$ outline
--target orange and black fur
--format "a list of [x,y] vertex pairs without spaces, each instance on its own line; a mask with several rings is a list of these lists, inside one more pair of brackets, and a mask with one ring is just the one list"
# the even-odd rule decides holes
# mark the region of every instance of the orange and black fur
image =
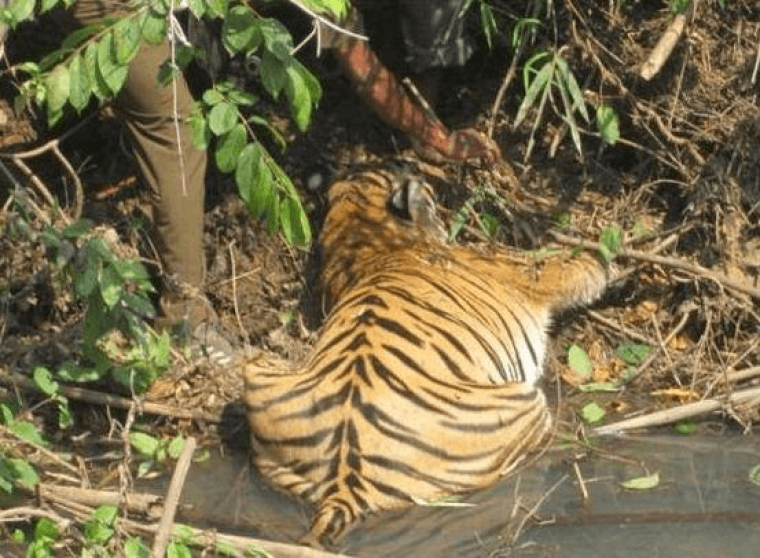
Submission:
[[590,255],[552,257],[538,262],[504,249],[485,253],[469,248],[446,244],[429,187],[412,176],[371,170],[334,182],[329,191],[329,208],[320,237],[322,256],[321,283],[329,313],[309,359],[297,368],[267,356],[254,357],[245,365],[246,400],[256,466],[272,483],[315,504],[316,514],[306,542],[318,544],[334,541],[365,514],[411,505],[414,499],[430,500],[487,486],[520,463],[527,453],[540,447],[551,430],[551,419],[543,393],[536,384],[542,372],[548,328],[553,312],[596,300],[610,280],[606,267]]

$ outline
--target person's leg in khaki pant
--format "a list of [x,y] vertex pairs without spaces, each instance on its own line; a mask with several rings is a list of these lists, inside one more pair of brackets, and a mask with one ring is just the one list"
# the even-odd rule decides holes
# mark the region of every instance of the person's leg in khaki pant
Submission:
[[[114,108],[129,133],[132,149],[143,178],[151,192],[154,242],[159,253],[164,277],[160,290],[158,327],[183,325],[198,338],[201,346],[217,344],[223,352],[232,350],[220,336],[205,326],[216,319],[213,309],[201,291],[205,275],[203,244],[204,195],[207,153],[192,146],[189,128],[185,121],[191,110],[193,99],[186,83],[180,75],[176,82],[176,87],[159,85],[157,77],[161,65],[171,57],[168,43],[153,45],[143,43],[130,65],[128,77],[124,87],[114,100]],[[88,25],[125,12],[124,4],[114,0],[79,0],[69,14],[78,25]]]

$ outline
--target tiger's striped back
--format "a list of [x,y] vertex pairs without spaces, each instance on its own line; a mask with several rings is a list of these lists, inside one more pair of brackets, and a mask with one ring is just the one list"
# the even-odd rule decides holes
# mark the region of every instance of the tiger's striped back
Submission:
[[306,541],[316,544],[340,537],[350,525],[369,513],[410,505],[415,499],[430,500],[487,486],[520,463],[529,452],[538,448],[551,430],[551,420],[543,393],[536,385],[543,366],[547,329],[553,312],[597,298],[609,281],[604,265],[588,255],[555,258],[529,263],[525,258],[505,250],[488,253],[444,244],[429,188],[417,180],[380,172],[367,172],[334,183],[329,194],[330,207],[321,236],[323,289],[329,314],[308,361],[301,368],[260,354],[245,366],[246,398],[256,466],[275,484],[315,504],[317,513]]

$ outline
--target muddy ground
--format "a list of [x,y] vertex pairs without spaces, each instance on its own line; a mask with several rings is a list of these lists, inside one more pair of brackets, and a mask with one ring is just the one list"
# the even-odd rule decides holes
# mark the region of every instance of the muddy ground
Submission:
[[[512,168],[478,170],[456,166],[422,167],[434,183],[447,222],[479,190],[495,194],[472,210],[459,242],[498,242],[527,249],[595,244],[606,227],[618,227],[624,232],[625,254],[616,260],[623,277],[594,308],[563,317],[557,325],[548,361],[547,389],[562,398],[560,430],[576,433],[586,428],[576,412],[591,400],[605,408],[608,422],[748,389],[760,375],[760,111],[759,107],[760,9],[754,1],[698,1],[682,36],[658,73],[649,80],[641,78],[642,67],[674,19],[666,3],[563,0],[538,16],[544,21],[516,62],[518,72],[495,114],[493,135]],[[289,247],[248,216],[229,178],[210,173],[206,221],[209,296],[221,318],[223,331],[240,346],[247,344],[298,358],[306,352],[322,317],[312,295],[314,270],[308,253]],[[75,354],[83,310],[51,277],[44,248],[7,233],[0,240],[0,370],[5,398],[19,398],[28,407],[41,399],[14,387],[10,374],[27,374],[36,363],[54,366]],[[396,134],[364,108],[327,56],[318,60],[306,52],[305,60],[322,79],[325,95],[310,131],[300,135],[279,106],[269,112],[290,144],[279,160],[296,182],[315,166],[341,172],[353,163],[415,157],[404,137]],[[147,197],[123,147],[117,122],[99,114],[60,146],[85,186],[84,216],[115,229],[126,250],[146,254],[144,236],[131,224],[142,217]],[[222,431],[243,440],[239,408],[241,381],[236,370],[220,370],[204,362],[178,361],[150,390],[145,400],[166,406],[168,418],[145,418],[157,434],[192,434],[212,444],[220,434],[215,416],[232,419]],[[582,155],[556,112],[562,101],[556,93],[534,134],[535,108],[516,130],[512,125],[524,94],[520,69],[534,49],[554,49],[569,62],[590,110],[605,102],[619,114],[621,139],[613,147],[602,142],[593,124],[581,123]],[[448,74],[438,112],[452,128],[473,125],[487,132],[497,93],[515,56],[503,35],[491,51],[483,47],[466,69]],[[68,212],[71,195],[60,161],[48,155],[27,162]],[[727,406],[701,424],[751,432],[757,414],[757,400]],[[579,390],[588,381],[567,365],[567,346],[581,345],[594,362],[592,381],[616,385],[612,393]],[[77,422],[71,432],[52,433],[62,443],[96,424],[111,432],[111,416],[101,404],[79,403],[76,411],[88,420]],[[3,162],[48,217],[55,215],[17,165],[6,157]],[[492,3],[508,27],[525,14],[523,2]],[[619,346],[632,343],[651,347],[650,355],[632,365],[621,360]],[[5,230],[19,214],[7,197],[10,187],[2,189],[0,224]],[[42,145],[55,136],[38,128],[37,138],[5,150],[18,152]],[[496,216],[501,224],[490,238],[480,232],[484,212]],[[318,230],[319,197],[301,188]],[[202,420],[174,417],[171,409],[193,409]],[[7,448],[17,443],[3,430],[1,441]],[[42,215],[30,216],[31,227],[43,227]]]

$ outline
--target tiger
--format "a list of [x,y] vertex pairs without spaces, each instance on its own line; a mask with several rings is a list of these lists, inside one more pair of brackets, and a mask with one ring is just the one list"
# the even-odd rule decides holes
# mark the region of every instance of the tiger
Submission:
[[313,504],[316,513],[302,542],[319,548],[337,544],[351,527],[369,514],[484,488],[510,472],[549,440],[553,421],[542,389],[537,385],[542,373],[551,318],[559,311],[599,299],[613,277],[610,266],[589,253],[529,259],[516,250],[504,248],[484,250],[449,243],[435,203],[432,187],[414,173],[382,169],[359,170],[331,183],[327,195],[327,211],[318,240],[321,257],[320,285],[327,315],[311,351],[301,366],[261,352],[244,363],[245,401],[255,465],[270,483]]

